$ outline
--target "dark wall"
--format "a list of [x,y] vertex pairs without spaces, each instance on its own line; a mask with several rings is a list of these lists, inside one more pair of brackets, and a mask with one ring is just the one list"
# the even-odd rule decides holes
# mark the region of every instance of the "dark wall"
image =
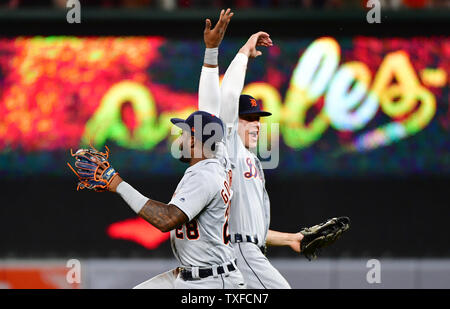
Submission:
[[[329,217],[347,215],[352,219],[351,228],[336,245],[323,252],[323,256],[361,257],[446,257],[450,256],[450,250],[447,244],[449,211],[448,206],[448,191],[450,179],[393,179],[389,180],[339,179],[281,179],[274,176],[267,178],[267,187],[272,205],[272,229],[294,233],[302,227],[316,224]],[[130,208],[114,193],[76,192],[74,180],[48,179],[31,179],[26,181],[4,181],[0,183],[2,199],[0,210],[0,233],[1,237],[0,256],[37,257],[84,257],[132,256],[152,257],[171,256],[170,244],[166,241],[156,250],[148,250],[133,242],[108,238],[105,230],[112,223],[136,217]],[[127,180],[148,197],[163,201],[169,201],[179,178],[165,179]],[[294,256],[287,248],[273,248],[269,250],[269,256]]]
[[[367,11],[363,10],[340,11],[282,10],[247,10],[235,11],[232,23],[227,30],[227,37],[238,36],[247,37],[251,33],[263,30],[269,33],[274,37],[301,37],[330,35],[335,36],[343,36],[363,34],[373,36],[412,36],[438,34],[447,35],[449,27],[449,10],[396,11],[382,10],[381,23],[375,24],[369,24],[366,19]],[[220,11],[212,10],[180,10],[172,12],[153,10],[134,10],[112,9],[102,10],[81,8],[81,24],[67,24],[65,10],[34,9],[30,10],[0,10],[0,24],[3,36],[32,35],[161,35],[176,38],[193,38],[198,39],[203,34],[204,22],[205,18],[211,18],[214,23]]]

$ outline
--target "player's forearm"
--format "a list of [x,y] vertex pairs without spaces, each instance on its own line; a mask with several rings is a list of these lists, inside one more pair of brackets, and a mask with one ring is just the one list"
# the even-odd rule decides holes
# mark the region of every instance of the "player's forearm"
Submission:
[[297,240],[296,234],[292,233],[288,233],[280,232],[272,230],[269,230],[266,239],[266,245],[271,246],[289,246],[296,242]]
[[246,71],[248,60],[248,56],[242,53],[238,53],[231,63],[226,72],[222,81],[221,90],[221,97],[222,101],[221,104],[220,115],[222,119],[225,123],[234,123],[238,116],[239,98],[242,92],[244,84]]
[[187,217],[180,209],[173,205],[169,205],[153,200],[149,199],[139,213],[139,216],[163,232],[168,232],[179,226],[180,226],[188,221]]
[[199,87],[199,95],[198,108],[199,110],[208,112],[214,115],[219,116],[220,110],[220,100],[221,102],[220,94],[219,79],[218,68],[211,68],[203,66],[200,78]]
[[220,91],[219,82],[218,59],[218,48],[205,48],[205,55],[199,83],[199,94],[198,108],[199,110],[208,112],[215,115],[219,115],[220,109]]
[[184,223],[187,222],[187,218],[185,214],[175,206],[166,204],[147,198],[127,183],[121,180],[121,181],[117,186],[115,190],[138,215],[163,232],[167,232]]

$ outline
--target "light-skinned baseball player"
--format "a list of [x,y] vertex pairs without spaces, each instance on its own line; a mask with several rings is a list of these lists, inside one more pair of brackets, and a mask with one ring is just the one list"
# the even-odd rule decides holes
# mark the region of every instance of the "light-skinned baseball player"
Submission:
[[118,193],[123,199],[138,215],[163,232],[170,232],[170,239],[173,252],[180,265],[177,271],[170,271],[159,276],[149,283],[149,287],[187,289],[203,288],[208,289],[237,289],[246,287],[243,277],[236,265],[234,249],[231,247],[228,229],[229,208],[232,195],[230,165],[223,155],[219,160],[215,155],[223,138],[223,124],[219,118],[207,112],[196,111],[186,119],[172,118],[171,122],[182,129],[182,133],[175,143],[179,146],[180,160],[189,164],[169,203],[163,203],[146,197],[122,179],[109,163],[107,158],[96,155],[95,150],[82,149],[73,154],[76,159],[74,172],[79,176],[81,188],[98,189],[97,184],[103,184],[100,188]]
[[240,50],[228,68],[219,87],[218,64],[218,49],[223,36],[218,40],[218,34],[210,30],[210,21],[206,20],[204,39],[206,47],[205,54],[205,59],[202,69],[199,87],[199,110],[208,111],[219,115],[226,127],[225,137],[226,153],[232,165],[233,175],[232,188],[234,192],[230,210],[230,231],[231,241],[237,257],[237,264],[244,277],[248,288],[255,289],[289,289],[290,285],[277,269],[275,269],[265,255],[266,246],[288,246],[296,252],[301,252],[310,260],[317,256],[317,250],[333,243],[348,229],[350,221],[348,217],[332,218],[322,223],[309,228],[305,228],[297,233],[288,233],[270,230],[270,202],[265,186],[264,172],[260,160],[252,150],[256,149],[261,128],[260,117],[270,116],[271,112],[263,111],[255,98],[248,95],[241,94],[243,88],[248,59],[259,57],[263,53],[255,48],[259,46],[269,47],[273,45],[269,35],[262,31],[252,35]]
[[[290,288],[288,282],[269,261],[263,252],[266,245],[290,246],[299,253],[300,242],[303,237],[302,233],[283,233],[269,230],[270,218],[270,205],[268,195],[265,189],[264,174],[258,157],[248,149],[256,147],[260,126],[259,118],[271,114],[260,110],[259,106],[252,103],[251,98],[247,97],[239,103],[239,99],[243,88],[248,58],[255,58],[262,53],[256,50],[257,45],[271,47],[272,43],[268,34],[264,32],[258,32],[250,37],[248,41],[241,49],[225,73],[220,90],[219,87],[218,68],[216,59],[206,59],[202,69],[199,88],[199,110],[219,112],[219,117],[223,120],[226,127],[225,139],[227,152],[233,165],[233,180],[232,187],[235,193],[231,202],[230,219],[230,226],[231,240],[236,253],[238,266],[245,278],[248,288],[261,289]],[[217,49],[218,47],[205,35],[206,48]]]

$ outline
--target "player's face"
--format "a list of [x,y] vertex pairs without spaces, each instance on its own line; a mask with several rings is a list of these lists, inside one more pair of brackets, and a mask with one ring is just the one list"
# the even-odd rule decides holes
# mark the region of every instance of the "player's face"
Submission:
[[238,133],[245,146],[247,149],[251,148],[255,148],[257,145],[260,129],[260,116],[256,114],[250,114],[244,115],[239,116]]
[[183,131],[181,135],[178,138],[179,148],[181,155],[182,156],[178,159],[182,162],[185,163],[189,163],[192,157],[191,154],[191,146],[190,148],[191,141],[191,137],[189,133],[185,131]]

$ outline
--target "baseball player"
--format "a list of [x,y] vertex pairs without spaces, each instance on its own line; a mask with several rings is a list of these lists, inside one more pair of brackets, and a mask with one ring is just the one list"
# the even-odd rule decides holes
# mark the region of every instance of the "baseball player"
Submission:
[[[170,289],[174,288],[174,283],[176,279],[178,272],[178,268],[164,272],[134,287],[134,289]],[[219,19],[215,27],[211,30],[211,21],[207,19],[208,28],[210,37],[216,41],[215,44],[220,44],[221,40],[222,40],[228,25],[233,14],[230,9],[226,10],[228,11],[222,10],[220,14]],[[225,145],[221,143],[217,143],[216,157],[227,157]],[[213,114],[219,114],[219,109],[210,111]],[[205,54],[205,58],[211,57],[207,50]],[[216,96],[220,99],[220,95]],[[211,51],[214,53],[217,51]]]
[[[264,32],[258,32],[249,39],[232,62],[226,72],[223,79],[221,89],[219,89],[217,60],[206,59],[202,70],[199,87],[199,110],[212,111],[220,110],[219,115],[226,125],[225,137],[228,154],[233,165],[233,180],[232,185],[234,196],[231,202],[230,219],[230,225],[231,241],[236,253],[238,266],[245,278],[248,288],[258,289],[291,288],[283,276],[272,265],[265,256],[263,247],[267,244],[278,245],[291,245],[295,250],[300,251],[300,242],[303,236],[299,233],[293,234],[273,232],[273,237],[268,237],[270,218],[270,203],[264,184],[264,176],[259,159],[248,149],[256,146],[259,132],[259,117],[270,115],[270,113],[261,111],[259,106],[254,106],[249,96],[243,97],[240,103],[240,95],[243,87],[247,62],[249,57],[257,57],[261,52],[256,50],[256,45],[267,46],[272,45],[269,35]],[[206,48],[218,48],[218,46],[211,45],[205,40]]]
[[310,228],[303,229],[297,233],[286,233],[270,230],[270,202],[265,186],[264,174],[259,158],[249,149],[256,149],[260,128],[260,117],[271,116],[270,112],[264,111],[253,97],[241,94],[243,88],[247,63],[249,58],[255,58],[263,54],[255,48],[261,46],[272,47],[272,41],[267,33],[261,32],[252,35],[233,60],[225,74],[220,89],[218,74],[218,50],[221,40],[214,39],[217,34],[210,32],[210,22],[206,20],[205,34],[206,54],[211,54],[210,58],[205,56],[205,62],[202,68],[199,87],[199,110],[208,111],[218,114],[226,126],[225,140],[227,152],[233,167],[233,178],[232,187],[234,194],[231,204],[230,217],[230,225],[231,241],[237,257],[237,264],[244,277],[248,287],[252,289],[263,289],[290,288],[289,284],[283,276],[273,266],[265,256],[265,246],[288,246],[297,252],[303,252],[308,259],[315,258],[317,249],[333,243],[350,226],[348,217],[333,218],[323,223]]
[[170,238],[173,252],[181,266],[176,270],[172,270],[154,278],[150,285],[161,284],[160,288],[174,288],[189,289],[200,288],[215,289],[230,288],[237,289],[246,287],[243,277],[236,265],[234,251],[231,246],[228,225],[229,210],[232,194],[230,165],[225,157],[216,158],[217,144],[223,139],[223,124],[219,118],[207,112],[196,111],[185,120],[172,117],[171,122],[182,129],[182,135],[176,140],[180,147],[180,160],[190,164],[177,187],[171,201],[167,204],[147,198],[123,180],[108,162],[109,151],[103,154],[93,149],[80,149],[73,155],[76,159],[74,171],[80,179],[78,187],[99,190],[107,190],[118,193],[138,215],[163,232],[170,231]]

